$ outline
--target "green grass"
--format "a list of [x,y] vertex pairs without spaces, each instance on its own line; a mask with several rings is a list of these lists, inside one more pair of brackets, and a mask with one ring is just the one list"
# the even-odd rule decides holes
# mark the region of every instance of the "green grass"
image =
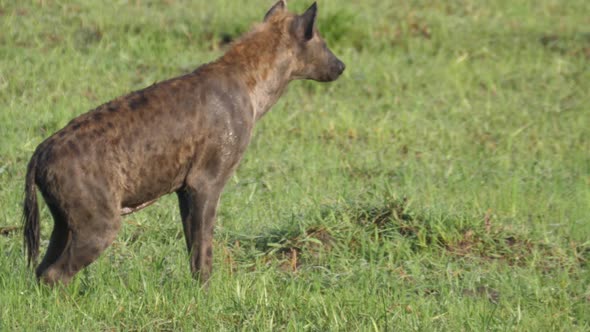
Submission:
[[[259,122],[245,158],[223,193],[216,230],[214,274],[207,292],[191,279],[175,197],[164,197],[155,205],[128,217],[116,243],[67,287],[50,289],[37,284],[23,257],[20,221],[26,163],[37,145],[75,116],[117,96],[189,71],[223,53],[222,38],[240,34],[261,18],[272,3],[260,0],[237,4],[231,1],[0,1],[0,330],[378,330],[465,331],[508,330],[541,331],[545,330],[586,331],[590,329],[590,33],[590,4],[586,0],[496,1],[319,1],[319,27],[333,50],[348,65],[344,76],[334,83],[295,82],[274,109]],[[42,247],[46,247],[52,223],[47,208],[42,207]],[[310,2],[289,1],[290,8],[301,12]]]

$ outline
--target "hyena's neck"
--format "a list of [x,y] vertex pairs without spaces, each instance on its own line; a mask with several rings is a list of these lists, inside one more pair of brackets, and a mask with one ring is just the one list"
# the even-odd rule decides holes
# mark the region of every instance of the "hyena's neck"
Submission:
[[288,84],[291,80],[291,73],[292,69],[291,59],[287,54],[285,46],[282,45],[279,35],[261,32],[263,33],[255,33],[237,42],[231,48],[219,61],[234,68],[239,77],[247,87],[254,111],[253,117],[257,120],[265,114],[278,100],[285,90]]
[[251,79],[252,83],[248,84],[250,95],[254,109],[256,121],[257,120],[262,117],[274,105],[285,91],[287,86],[290,81],[290,73],[287,73],[288,66],[283,66],[280,64],[269,65],[270,67],[267,72],[263,71],[256,72]]

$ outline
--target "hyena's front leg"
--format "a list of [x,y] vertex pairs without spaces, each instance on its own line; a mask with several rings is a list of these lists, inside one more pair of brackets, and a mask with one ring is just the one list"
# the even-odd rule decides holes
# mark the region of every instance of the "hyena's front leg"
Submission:
[[192,250],[191,231],[191,212],[192,200],[191,195],[189,190],[185,188],[180,188],[176,193],[178,198],[182,224],[187,248],[189,255],[190,255]]
[[198,279],[203,283],[207,283],[212,271],[213,245],[212,241],[213,237],[216,212],[222,187],[218,186],[213,186],[202,183],[199,187],[187,186],[177,192],[187,247],[190,257],[190,267],[194,277]]

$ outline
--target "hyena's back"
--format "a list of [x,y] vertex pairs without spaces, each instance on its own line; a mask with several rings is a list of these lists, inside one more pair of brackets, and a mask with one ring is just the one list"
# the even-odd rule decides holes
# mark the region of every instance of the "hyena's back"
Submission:
[[181,187],[191,167],[200,168],[214,177],[219,173],[228,171],[232,168],[247,145],[254,118],[245,116],[244,109],[251,108],[251,103],[246,94],[238,93],[242,89],[237,82],[225,78],[220,72],[204,66],[193,73],[153,85],[114,100],[78,117],[39,146],[37,179],[42,187],[78,187],[85,183],[97,187],[104,186],[105,195],[110,194],[112,200],[119,200],[120,208],[132,208],[176,190]]

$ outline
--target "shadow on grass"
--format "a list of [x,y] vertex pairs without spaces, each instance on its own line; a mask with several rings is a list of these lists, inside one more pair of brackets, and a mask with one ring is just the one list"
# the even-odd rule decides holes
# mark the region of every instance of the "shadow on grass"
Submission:
[[545,34],[539,38],[539,41],[543,47],[550,51],[558,53],[562,55],[576,57],[582,57],[590,60],[590,32],[585,32],[583,33],[578,33],[569,35],[565,34]]

